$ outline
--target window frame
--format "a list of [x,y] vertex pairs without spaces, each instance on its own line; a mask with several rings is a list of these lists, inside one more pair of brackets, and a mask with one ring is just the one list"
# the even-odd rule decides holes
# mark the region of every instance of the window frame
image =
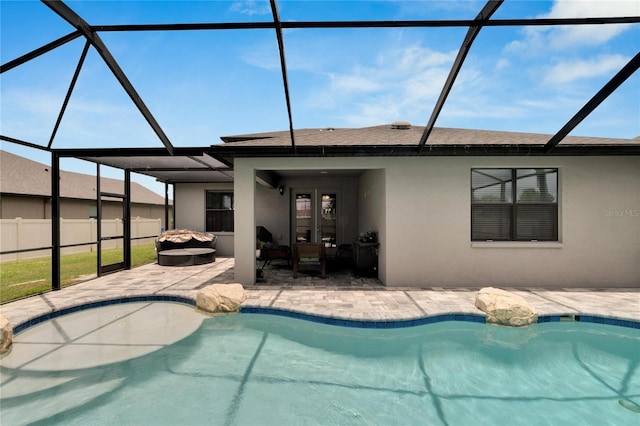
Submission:
[[[470,239],[472,243],[483,242],[559,242],[559,199],[560,169],[557,167],[473,167],[470,172]],[[479,170],[509,170],[511,176],[510,201],[504,202],[475,202],[473,193],[474,189],[474,171]],[[531,169],[536,170],[550,170],[554,171],[556,176],[555,189],[555,198],[552,202],[532,201],[518,201],[518,171]],[[479,207],[481,208],[508,209],[509,229],[509,234],[507,238],[494,239],[478,238],[474,238],[474,210]],[[518,235],[518,220],[522,215],[519,214],[519,206],[536,206],[545,207],[546,210],[554,216],[551,225],[551,236],[547,238],[541,234],[536,238],[523,238]]]
[[[233,190],[227,190],[222,189],[218,190],[205,190],[205,209],[204,226],[205,232],[218,233],[233,233],[235,229],[235,225],[233,217],[235,208],[235,198]],[[227,213],[231,212],[231,230],[215,229],[210,229],[208,225],[209,225],[209,213]],[[208,208],[208,199],[210,193],[222,194],[230,195],[231,199],[231,208]]]

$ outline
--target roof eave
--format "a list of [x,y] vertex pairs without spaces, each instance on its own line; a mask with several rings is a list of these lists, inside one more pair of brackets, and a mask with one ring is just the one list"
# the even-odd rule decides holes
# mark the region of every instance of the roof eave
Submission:
[[427,145],[420,154],[416,154],[415,145],[363,145],[341,146],[311,146],[297,145],[295,153],[290,146],[221,146],[211,147],[206,153],[227,159],[253,157],[334,157],[381,156],[524,156],[601,156],[624,155],[640,155],[640,144],[618,145],[580,145],[576,144],[559,146],[550,153],[545,153],[543,144],[514,144],[498,145],[476,144],[470,145],[456,144],[448,145]]

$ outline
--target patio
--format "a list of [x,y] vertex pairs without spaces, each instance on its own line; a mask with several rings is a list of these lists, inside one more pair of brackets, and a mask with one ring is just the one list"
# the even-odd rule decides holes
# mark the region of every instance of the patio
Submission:
[[[293,280],[291,270],[276,265],[265,268],[265,282],[245,287],[248,297],[243,306],[279,309],[334,318],[375,321],[408,320],[446,314],[483,314],[473,305],[478,288],[446,288],[384,287],[374,278],[355,278],[344,272],[329,274],[326,279],[305,275]],[[170,296],[194,299],[197,290],[209,284],[234,282],[234,258],[218,258],[214,263],[183,267],[164,267],[157,264],[151,264],[101,277],[76,285],[2,305],[1,311],[14,326],[55,311],[98,301],[132,297],[157,296]],[[554,289],[531,288],[527,289],[509,289],[519,294],[535,307],[540,315],[590,315],[636,321],[640,321],[640,289]]]

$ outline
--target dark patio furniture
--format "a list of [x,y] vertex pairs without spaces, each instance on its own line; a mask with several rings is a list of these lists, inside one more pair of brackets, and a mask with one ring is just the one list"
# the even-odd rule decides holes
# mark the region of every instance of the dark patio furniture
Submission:
[[264,262],[261,268],[262,269],[273,260],[286,260],[288,266],[291,266],[292,255],[291,248],[285,245],[277,245],[273,243],[272,235],[264,226],[257,226],[256,230],[257,242],[258,247],[260,250],[259,260]]
[[314,270],[320,272],[322,278],[326,278],[326,253],[324,243],[296,243],[294,246],[293,277],[296,278],[299,270]]
[[158,253],[158,264],[162,266],[186,266],[199,265],[214,262],[216,249],[206,248],[186,248],[184,249],[176,249],[164,250]]
[[204,264],[216,261],[215,260],[217,237],[213,234],[187,230],[170,230],[161,234],[155,242],[157,255],[158,264],[164,266],[187,266]]

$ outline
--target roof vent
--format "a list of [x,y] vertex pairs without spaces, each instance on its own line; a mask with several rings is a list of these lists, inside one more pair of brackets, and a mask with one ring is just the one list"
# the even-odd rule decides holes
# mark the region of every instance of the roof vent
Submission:
[[391,124],[391,129],[403,130],[407,130],[411,128],[411,123],[410,123],[406,121],[396,121]]

